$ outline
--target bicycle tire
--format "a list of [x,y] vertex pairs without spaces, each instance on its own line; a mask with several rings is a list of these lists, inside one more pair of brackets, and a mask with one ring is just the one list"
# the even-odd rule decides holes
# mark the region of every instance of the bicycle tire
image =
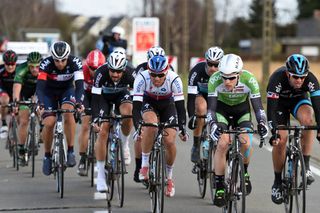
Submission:
[[[36,144],[36,137],[35,133],[36,134],[34,118],[33,117],[30,121],[30,144],[29,148],[31,152],[31,162],[32,160],[31,164],[32,168],[31,167],[32,171],[32,177],[34,177],[35,173],[35,152],[36,146],[35,148]],[[30,157],[27,158],[30,159]]]
[[[241,155],[242,154],[237,154],[233,160],[231,170],[231,177],[229,185],[229,192],[227,195],[228,204],[227,202],[228,213],[237,212],[243,213],[245,212],[246,204],[245,199],[246,201],[246,193],[244,175],[244,168],[243,159]],[[238,206],[239,203],[239,208]]]
[[17,128],[18,128],[16,119],[14,118],[12,118],[12,126],[14,146],[14,160],[15,164],[14,162],[17,172],[19,169],[19,150],[18,143]]
[[208,160],[206,159],[200,159],[200,162],[198,163],[197,178],[198,186],[201,199],[202,198],[204,198],[206,194],[207,178],[207,168]]
[[58,170],[58,178],[59,186],[60,198],[63,198],[64,196],[64,176],[65,162],[64,145],[64,139],[62,134],[60,134],[58,135],[59,145],[59,152],[58,157],[59,155]]
[[290,212],[295,213],[305,213],[306,211],[306,172],[304,160],[303,156],[301,151],[299,151],[295,153],[292,164],[293,172],[293,177],[290,201]]
[[116,159],[117,159],[114,170],[115,172],[117,191],[118,199],[120,208],[121,207],[123,207],[124,199],[124,188],[125,184],[124,180],[125,168],[124,157],[123,152],[122,143],[120,139],[117,139],[116,146],[115,160]]
[[214,155],[216,147],[212,144],[214,143],[210,143],[209,151],[208,162],[208,170],[209,176],[210,188],[210,192],[212,203],[214,202],[215,192],[215,188],[216,188],[215,184],[215,180],[214,165]]
[[94,144],[96,139],[96,135],[94,131],[92,125],[90,129],[90,134],[88,150],[87,171],[87,173],[89,172],[88,170],[90,170],[90,179],[91,187],[95,186],[94,185],[94,171],[95,165],[94,148]]
[[153,170],[153,178],[149,184],[149,187],[152,187],[151,194],[151,202],[152,212],[155,213],[163,213],[164,209],[164,198],[165,178],[165,156],[164,149],[162,146],[154,153],[152,163],[153,164],[151,169]]
[[108,157],[106,160],[105,171],[108,171],[105,173],[106,179],[106,183],[108,187],[108,189],[106,193],[106,197],[108,202],[109,202],[113,199],[114,189],[114,172],[113,170],[114,166],[112,165],[114,160],[114,159],[111,158],[111,142],[109,139],[107,143],[108,145],[108,150],[107,148]]

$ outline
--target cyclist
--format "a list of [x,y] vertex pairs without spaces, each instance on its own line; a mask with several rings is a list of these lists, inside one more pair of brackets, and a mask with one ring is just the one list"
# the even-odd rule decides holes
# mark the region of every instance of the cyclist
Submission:
[[[14,80],[13,89],[13,101],[27,100],[31,98],[35,95],[37,79],[39,72],[39,68],[40,62],[43,58],[39,52],[30,52],[27,57],[27,61],[17,66],[16,73]],[[29,114],[30,114],[28,106],[22,105],[19,108],[19,125],[18,129],[19,143],[19,151],[20,159],[19,157],[20,162],[19,162],[21,166],[25,166],[25,158],[23,157],[25,153],[25,149],[24,147],[27,139],[29,118]]]
[[6,121],[6,118],[8,110],[6,106],[11,100],[12,102],[12,91],[15,73],[17,60],[18,58],[16,53],[12,50],[7,50],[3,55],[3,60],[4,64],[0,66],[0,95],[1,113],[2,125],[0,131],[0,135],[1,139],[6,139],[8,135],[8,129]]
[[208,81],[210,77],[213,73],[217,72],[219,63],[223,56],[225,52],[219,47],[210,47],[205,54],[206,62],[200,62],[194,66],[191,70],[189,74],[188,81],[188,99],[187,106],[189,118],[188,127],[193,130],[193,145],[191,151],[191,161],[194,163],[198,162],[200,157],[200,138],[202,130],[204,123],[204,119],[197,119],[195,115],[202,116],[207,115],[207,107],[208,85]]
[[[44,145],[43,173],[46,175],[50,175],[52,171],[52,155],[51,150],[53,137],[53,133],[56,120],[55,114],[51,113],[43,112],[43,110],[56,109],[59,107],[62,109],[83,109],[82,103],[83,89],[83,80],[84,78],[82,68],[82,63],[80,59],[74,56],[70,55],[71,50],[69,44],[64,41],[57,41],[52,44],[50,50],[51,56],[48,57],[42,60],[40,64],[40,71],[38,76],[36,92],[41,108],[42,108],[41,113],[43,120],[42,122],[44,126],[42,133],[42,137]],[[64,132],[68,146],[67,151],[67,166],[72,167],[76,165],[76,162],[74,152],[74,140],[76,125],[73,114],[69,113],[64,113]]]
[[[140,73],[136,78],[134,83],[133,112],[135,128],[137,129],[140,121],[142,120],[148,123],[163,122],[170,122],[170,124],[179,124],[180,136],[181,140],[186,141],[188,137],[185,130],[186,113],[184,105],[183,86],[180,77],[174,72],[168,72],[168,61],[167,57],[160,55],[156,55],[149,59],[148,64],[148,69]],[[166,128],[167,135],[164,136],[164,142],[166,150],[166,161],[167,187],[165,192],[166,196],[170,197],[174,196],[175,191],[172,174],[173,172],[173,166],[176,155],[176,146],[175,142],[176,132],[176,128]],[[153,136],[156,132],[156,128],[145,127],[141,136],[142,154],[142,163],[140,171],[139,178],[142,181],[147,181],[148,179],[149,156],[153,145]]]
[[[95,151],[97,162],[97,167],[98,171],[97,176],[97,191],[102,192],[107,192],[107,187],[105,179],[105,160],[107,155],[106,142],[107,141],[110,127],[110,122],[103,122],[100,127],[97,123],[99,116],[106,116],[110,115],[112,104],[115,103],[115,113],[123,115],[132,115],[132,101],[129,89],[133,87],[134,78],[132,74],[132,71],[126,70],[127,62],[126,55],[121,51],[114,51],[109,56],[106,63],[97,69],[94,79],[94,83],[92,89],[92,119],[95,124],[95,129],[99,131],[98,137],[95,146]],[[132,128],[132,119],[125,119],[122,121],[121,132],[121,138],[123,143],[129,140],[129,135]]]
[[[235,127],[239,127],[245,129],[252,129],[253,125],[251,121],[251,117],[249,99],[254,110],[258,126],[260,137],[266,137],[268,133],[267,122],[265,112],[262,105],[258,82],[254,76],[249,71],[243,70],[243,64],[242,60],[238,55],[232,54],[226,54],[221,60],[218,67],[219,71],[215,73],[210,77],[208,87],[208,115],[210,122],[210,135],[213,141],[218,141],[217,149],[214,156],[214,164],[216,188],[214,201],[214,205],[221,207],[226,204],[224,179],[226,160],[226,155],[228,150],[229,140],[229,136],[226,134],[221,134],[222,130],[226,130],[231,123]],[[248,172],[248,167],[252,150],[252,138],[247,134],[242,134],[241,137],[246,142],[241,144],[241,149],[244,159],[245,181],[247,195],[251,192],[251,184]]]
[[[280,131],[276,134],[275,128],[278,125],[288,125],[291,113],[298,121],[302,125],[313,125],[313,114],[315,114],[316,121],[319,126],[320,122],[320,89],[318,80],[309,69],[309,63],[306,57],[300,54],[291,54],[286,61],[286,65],[277,69],[270,77],[267,89],[267,111],[268,119],[272,128],[272,136],[269,143],[273,146],[272,155],[275,178],[272,188],[272,193],[271,197],[273,202],[280,205],[283,201],[282,192],[282,179],[281,175],[285,159],[286,147],[288,132],[284,130]],[[315,180],[309,166],[309,161],[312,150],[314,134],[313,131],[303,131],[303,136],[301,140],[304,160],[306,167],[307,184],[309,185]],[[320,134],[318,130],[317,139],[320,140]]]
[[[100,50],[96,49],[89,52],[86,58],[86,60],[83,66],[84,82],[84,97],[83,104],[86,109],[91,107],[92,94],[91,93],[95,71],[102,65],[106,62],[105,56],[103,54]],[[86,166],[87,156],[87,151],[89,135],[91,115],[91,112],[85,111],[85,115],[82,118],[81,131],[78,138],[79,144],[79,151],[80,159],[77,172],[80,176],[87,176],[87,170]]]
[[[137,140],[134,145],[135,149],[135,159],[136,165],[134,174],[134,178],[133,178],[135,182],[141,182],[139,178],[139,172],[141,168],[141,156],[142,152],[141,147],[141,140]],[[152,46],[147,52],[147,60],[156,55],[160,55],[165,56],[165,52],[163,48],[159,46]],[[137,67],[134,73],[134,76],[136,76],[141,72],[147,70],[148,68],[147,66],[148,62],[144,62],[137,66]],[[170,70],[174,71],[172,67],[173,66],[170,66]]]

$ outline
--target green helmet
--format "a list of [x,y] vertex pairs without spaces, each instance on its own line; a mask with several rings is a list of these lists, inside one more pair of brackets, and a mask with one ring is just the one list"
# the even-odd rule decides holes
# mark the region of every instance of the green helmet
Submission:
[[38,52],[30,52],[27,57],[28,64],[40,64],[40,62],[42,59],[42,57],[40,53]]

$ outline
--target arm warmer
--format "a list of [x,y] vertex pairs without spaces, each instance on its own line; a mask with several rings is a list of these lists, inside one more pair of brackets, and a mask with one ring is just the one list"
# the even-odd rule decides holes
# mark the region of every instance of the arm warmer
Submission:
[[194,94],[188,94],[187,106],[188,114],[189,118],[195,115],[195,103],[196,95]]
[[83,81],[84,80],[76,80],[75,83],[75,94],[76,102],[78,103],[82,103],[83,99],[84,90]]
[[184,100],[179,100],[181,101],[175,101],[176,110],[177,110],[178,119],[179,129],[180,127],[181,126],[182,126],[186,124],[186,112]]
[[137,130],[139,125],[139,121],[142,121],[141,110],[142,106],[142,102],[140,101],[133,101],[133,122],[136,130]]

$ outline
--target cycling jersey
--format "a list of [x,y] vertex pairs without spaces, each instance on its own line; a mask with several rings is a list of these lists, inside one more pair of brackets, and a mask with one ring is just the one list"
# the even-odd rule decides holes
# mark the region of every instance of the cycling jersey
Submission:
[[11,99],[12,97],[13,87],[15,72],[11,73],[7,72],[5,69],[5,65],[3,64],[1,65],[0,66],[0,93],[4,93],[3,92],[8,94]]
[[[277,113],[274,112],[278,111],[281,107],[283,110],[281,111],[289,111],[294,115],[300,105],[304,104],[310,104],[308,93],[310,94],[312,105],[315,113],[315,117],[318,125],[320,124],[320,90],[319,83],[317,79],[313,73],[309,72],[302,85],[300,89],[295,89],[290,85],[288,77],[286,71],[286,67],[283,66],[276,70],[270,77],[269,82],[267,88],[267,108],[268,120],[271,121],[272,126],[275,127],[279,124],[277,120]],[[290,103],[295,103],[291,106],[289,106],[285,109],[283,109],[283,106]],[[289,121],[287,118],[285,122]]]
[[75,100],[78,104],[82,102],[83,90],[83,80],[84,78],[82,68],[82,63],[80,59],[74,56],[70,55],[67,60],[67,66],[62,70],[58,70],[55,65],[52,56],[50,56],[41,61],[40,66],[40,70],[38,78],[37,87],[37,93],[40,103],[44,103],[44,96],[53,92],[61,94],[70,89],[74,89],[74,82],[76,87],[75,92]]
[[16,67],[16,73],[14,79],[14,83],[17,83],[22,84],[21,94],[20,95],[22,100],[26,100],[30,98],[30,97],[34,95],[36,90],[37,76],[33,76],[30,71],[28,66],[28,62],[25,62]]
[[[155,87],[152,82],[148,71],[146,70],[138,75],[135,80],[134,84],[133,97],[134,104],[133,117],[136,129],[140,120],[142,120],[140,112],[142,107],[142,103],[146,103],[155,106],[169,105],[175,102],[176,110],[178,113],[178,120],[181,127],[185,124],[186,117],[186,113],[184,105],[183,86],[182,82],[179,76],[174,72],[168,72],[166,76],[163,84],[159,87]],[[170,116],[175,116],[174,114]]]
[[[219,106],[219,102],[232,107],[229,109],[235,108],[246,102],[250,99],[252,106],[254,109],[256,117],[258,123],[262,122],[266,123],[266,116],[262,105],[260,93],[259,89],[259,85],[255,77],[248,71],[244,70],[240,73],[238,81],[236,85],[232,91],[228,91],[224,85],[220,72],[216,72],[210,77],[208,85],[208,106],[209,116],[212,123],[217,121],[216,113],[216,109],[223,105]],[[247,105],[250,110],[249,102]]]
[[207,101],[208,89],[208,82],[210,77],[207,73],[206,62],[201,62],[197,64],[196,64],[191,70],[189,74],[188,81],[188,98],[187,105],[188,113],[189,117],[194,116],[195,112],[195,100],[197,95],[202,95]]
[[[114,82],[109,75],[109,71],[108,64],[104,64],[97,69],[95,75],[94,80],[94,84],[92,88],[92,110],[93,120],[99,116],[99,111],[102,109],[104,113],[108,114],[110,110],[110,105],[105,102],[114,102],[118,105],[124,102],[131,102],[130,94],[129,89],[133,88],[134,77],[132,76],[133,71],[128,68],[124,71],[122,77],[118,82]],[[103,109],[101,106],[101,101],[105,103]],[[99,105],[100,102],[100,107]]]

